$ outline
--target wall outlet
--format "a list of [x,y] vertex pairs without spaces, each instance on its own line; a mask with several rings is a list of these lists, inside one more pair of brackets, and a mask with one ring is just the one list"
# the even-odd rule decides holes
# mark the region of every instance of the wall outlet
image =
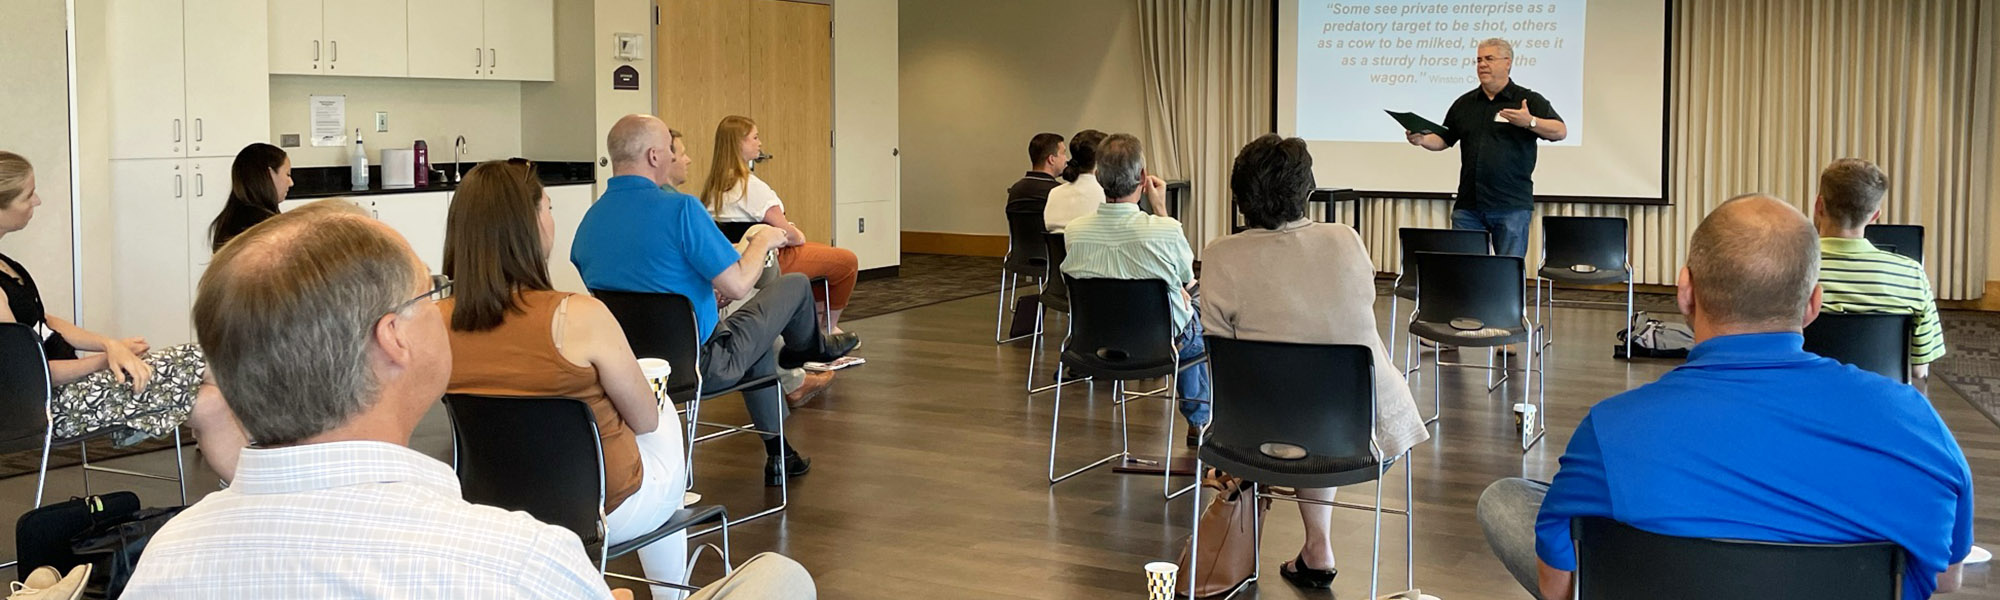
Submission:
[[375,114],[375,131],[379,133],[388,131],[388,115],[386,111],[377,111]]
[[280,147],[287,148],[295,148],[301,146],[301,135],[294,133],[280,134]]
[[866,227],[865,218],[858,218],[858,229],[857,233],[865,233]]

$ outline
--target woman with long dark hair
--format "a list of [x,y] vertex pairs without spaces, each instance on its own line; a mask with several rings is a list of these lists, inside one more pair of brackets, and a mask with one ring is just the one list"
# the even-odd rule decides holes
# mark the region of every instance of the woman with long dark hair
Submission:
[[[596,417],[604,466],[607,543],[620,543],[655,530],[682,507],[687,484],[680,422],[672,409],[662,410],[620,327],[606,306],[588,295],[553,291],[546,264],[555,238],[551,202],[526,162],[482,163],[467,174],[454,196],[447,216],[443,274],[452,279],[452,295],[439,305],[449,325],[453,362],[448,392],[485,395],[574,398],[588,403]],[[678,583],[685,581],[685,532],[637,550],[647,578]],[[678,598],[677,592],[654,586],[653,598]]]
[[231,191],[223,208],[210,225],[211,250],[216,251],[229,241],[251,227],[277,214],[292,184],[289,156],[281,148],[265,143],[253,143],[241,150],[233,162],[231,172]]

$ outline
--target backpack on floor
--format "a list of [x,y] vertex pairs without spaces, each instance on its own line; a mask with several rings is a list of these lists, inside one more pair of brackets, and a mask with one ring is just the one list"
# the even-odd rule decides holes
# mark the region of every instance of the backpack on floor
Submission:
[[16,537],[18,564],[16,580],[24,580],[27,574],[41,566],[50,566],[65,572],[78,565],[92,561],[92,557],[80,557],[72,551],[72,540],[78,535],[100,524],[114,522],[140,510],[140,499],[130,490],[72,499],[43,506],[24,513],[17,522]]
[[[1665,322],[1655,319],[1646,319],[1636,326],[1637,334],[1631,341],[1631,358],[1656,358],[1685,359],[1694,345],[1692,331],[1686,324]],[[1617,359],[1627,359],[1625,345],[1626,337],[1633,329],[1629,328],[1618,332],[1618,343],[1613,348],[1613,357]]]

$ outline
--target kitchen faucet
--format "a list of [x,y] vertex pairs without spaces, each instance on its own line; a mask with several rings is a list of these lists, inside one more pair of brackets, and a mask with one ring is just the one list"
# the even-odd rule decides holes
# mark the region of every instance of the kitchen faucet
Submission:
[[466,138],[462,135],[456,137],[453,149],[453,166],[454,174],[453,181],[458,182],[462,181],[462,173],[461,156],[465,154],[469,154],[469,150]]

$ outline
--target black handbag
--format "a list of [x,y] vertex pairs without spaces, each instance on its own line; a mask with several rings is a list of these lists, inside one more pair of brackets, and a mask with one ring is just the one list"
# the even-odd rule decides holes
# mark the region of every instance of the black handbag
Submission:
[[19,565],[15,571],[17,580],[25,580],[27,574],[42,566],[50,566],[65,572],[92,559],[78,556],[72,549],[72,540],[78,535],[101,523],[118,521],[140,509],[140,501],[134,492],[122,491],[73,499],[40,507],[23,514],[17,522],[16,542]]
[[118,598],[129,581],[148,542],[168,521],[187,507],[149,508],[128,513],[121,518],[102,521],[74,537],[70,548],[73,553],[95,564],[86,593],[92,597]]

